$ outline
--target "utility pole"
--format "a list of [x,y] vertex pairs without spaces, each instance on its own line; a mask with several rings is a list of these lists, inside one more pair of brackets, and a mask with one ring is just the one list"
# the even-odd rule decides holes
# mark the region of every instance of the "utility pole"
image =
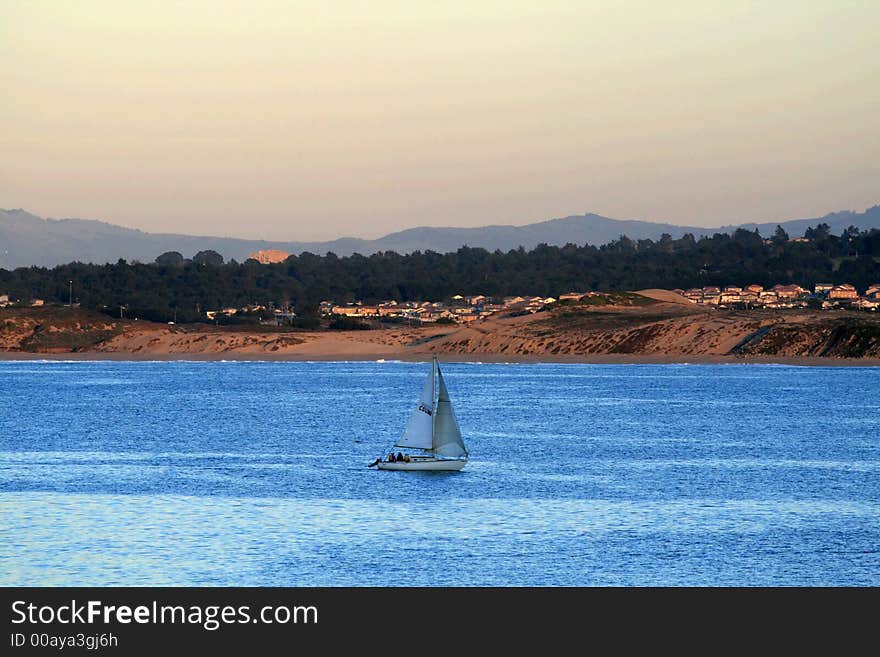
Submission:
[[69,280],[69,305],[72,309],[72,280]]

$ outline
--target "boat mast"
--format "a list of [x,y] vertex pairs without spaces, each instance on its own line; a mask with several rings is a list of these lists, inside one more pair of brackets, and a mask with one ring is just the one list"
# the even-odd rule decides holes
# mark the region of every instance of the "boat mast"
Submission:
[[437,413],[436,384],[436,374],[439,367],[437,357],[433,355],[432,362],[432,450],[433,452],[436,418]]

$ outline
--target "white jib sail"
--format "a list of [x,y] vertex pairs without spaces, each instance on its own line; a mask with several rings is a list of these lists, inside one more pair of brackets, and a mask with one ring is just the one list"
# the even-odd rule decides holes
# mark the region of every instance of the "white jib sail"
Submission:
[[439,392],[436,411],[436,416],[434,420],[434,430],[433,447],[436,454],[447,457],[460,457],[468,455],[464,445],[461,434],[443,378],[438,367]]
[[410,418],[403,435],[396,443],[395,447],[419,448],[428,450],[432,449],[432,437],[434,406],[433,400],[434,390],[434,370],[432,364],[432,370],[426,381],[417,406]]

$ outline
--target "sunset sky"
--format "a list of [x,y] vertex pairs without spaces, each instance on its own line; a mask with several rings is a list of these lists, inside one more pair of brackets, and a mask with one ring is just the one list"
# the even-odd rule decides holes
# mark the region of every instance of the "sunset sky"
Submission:
[[4,0],[0,6],[0,208],[24,208],[42,216],[95,218],[146,230],[281,239],[324,239],[345,235],[372,237],[414,225],[520,224],[583,212],[705,226],[806,217],[880,203],[880,1],[717,2],[595,1],[314,1],[228,0],[135,2],[127,0]]

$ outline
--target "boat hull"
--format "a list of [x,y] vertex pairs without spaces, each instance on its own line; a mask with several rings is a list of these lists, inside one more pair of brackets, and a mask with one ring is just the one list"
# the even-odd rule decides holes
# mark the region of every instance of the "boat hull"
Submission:
[[383,470],[414,471],[460,471],[467,463],[467,459],[418,459],[420,460],[387,462],[383,461],[377,464],[378,469]]

